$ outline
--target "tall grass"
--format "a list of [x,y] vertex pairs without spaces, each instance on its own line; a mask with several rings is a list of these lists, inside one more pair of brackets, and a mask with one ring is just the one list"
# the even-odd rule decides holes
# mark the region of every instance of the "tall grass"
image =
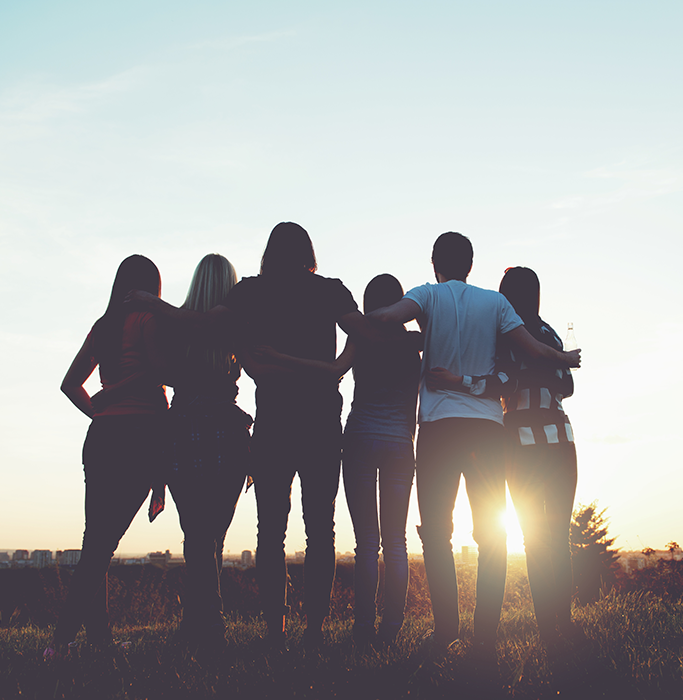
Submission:
[[325,645],[315,652],[305,650],[302,643],[303,623],[296,611],[287,620],[290,653],[268,654],[263,641],[265,626],[260,617],[233,610],[226,616],[228,649],[218,652],[202,652],[183,645],[176,639],[177,618],[141,625],[121,624],[114,627],[116,637],[131,641],[130,648],[106,653],[92,649],[84,642],[61,663],[43,663],[42,651],[50,639],[52,628],[29,625],[0,629],[0,698],[117,699],[131,700],[165,698],[310,698],[386,699],[443,698],[488,700],[498,698],[544,699],[643,698],[683,698],[683,605],[649,593],[610,593],[591,605],[574,608],[573,617],[586,639],[549,650],[539,641],[524,571],[510,571],[497,647],[497,663],[488,665],[477,658],[470,644],[475,576],[474,569],[459,569],[464,643],[454,645],[445,656],[428,656],[420,647],[420,639],[432,624],[421,567],[414,568],[409,601],[409,613],[395,647],[361,654],[352,643],[348,587],[340,576],[333,614],[324,629]]

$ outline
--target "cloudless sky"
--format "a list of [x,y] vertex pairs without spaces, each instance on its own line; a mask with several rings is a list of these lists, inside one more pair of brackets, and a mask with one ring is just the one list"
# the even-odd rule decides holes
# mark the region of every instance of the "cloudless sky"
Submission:
[[[579,458],[578,502],[608,507],[611,533],[623,549],[661,548],[672,539],[683,541],[680,513],[681,474],[678,364],[683,337],[679,264],[683,218],[681,44],[683,6],[676,0],[647,2],[356,2],[91,2],[30,0],[0,4],[0,286],[5,300],[0,328],[2,353],[0,548],[79,548],[83,525],[81,447],[88,422],[58,390],[61,379],[93,323],[104,311],[117,265],[132,252],[149,256],[161,269],[164,299],[181,304],[196,263],[208,252],[225,254],[243,276],[256,274],[268,233],[279,220],[297,220],[311,233],[322,275],[341,278],[360,302],[365,284],[377,273],[391,272],[408,288],[434,279],[429,261],[433,240],[447,229],[468,234],[476,251],[470,283],[496,289],[506,267],[521,264],[536,269],[542,284],[541,314],[564,338],[567,322],[573,321],[585,366],[575,374],[576,394],[564,404],[574,426]],[[168,510],[151,526],[140,512],[119,551],[181,550],[182,535],[170,497]],[[232,552],[256,548],[255,503],[252,490],[242,497],[225,545]],[[454,545],[474,544],[464,488],[456,506]],[[353,535],[341,488],[338,503],[337,549],[353,550]],[[287,549],[304,549],[299,503],[293,507]],[[239,404],[253,414],[253,383],[241,379]],[[420,551],[415,503],[408,524],[409,549]],[[347,409],[352,393],[351,375],[341,383]]]

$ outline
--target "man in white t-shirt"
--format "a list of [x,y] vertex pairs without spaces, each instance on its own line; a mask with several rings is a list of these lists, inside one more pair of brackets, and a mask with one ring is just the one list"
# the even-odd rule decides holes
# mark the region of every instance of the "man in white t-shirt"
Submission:
[[473,252],[470,240],[458,233],[449,232],[441,235],[434,244],[432,258],[437,284],[426,284],[408,291],[402,300],[369,316],[378,322],[403,323],[417,318],[424,335],[424,353],[420,391],[419,421],[420,427],[417,448],[417,490],[421,521],[419,528],[435,623],[432,639],[437,648],[446,649],[459,635],[458,591],[451,540],[453,529],[453,513],[460,477],[464,475],[473,518],[473,537],[479,548],[476,606],[474,620],[475,644],[480,651],[493,654],[504,591],[507,561],[506,538],[503,516],[506,507],[503,444],[503,414],[499,399],[470,395],[462,386],[462,375],[474,376],[494,374],[497,338],[503,334],[514,344],[537,357],[542,356],[570,366],[579,366],[579,351],[560,353],[536,341],[528,332],[508,301],[501,294],[469,285],[466,280],[472,266]]

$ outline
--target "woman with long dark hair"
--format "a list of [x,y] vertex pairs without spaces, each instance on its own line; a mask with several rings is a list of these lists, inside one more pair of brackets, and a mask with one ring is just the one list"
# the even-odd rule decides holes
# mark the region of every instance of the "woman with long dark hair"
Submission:
[[[183,532],[186,573],[181,631],[188,641],[201,644],[225,644],[225,625],[222,615],[223,606],[220,590],[224,540],[247,475],[251,417],[236,406],[240,368],[235,358],[232,339],[225,333],[187,330],[186,326],[168,321],[175,336],[172,377],[174,396],[168,415],[170,453],[167,481],[178,511]],[[195,271],[182,309],[202,313],[223,305],[229,292],[237,282],[235,269],[225,257],[211,253],[201,260]]]
[[[159,349],[157,322],[151,313],[131,310],[123,304],[129,289],[137,288],[156,296],[160,293],[160,275],[155,265],[147,257],[132,255],[119,265],[106,312],[94,325],[64,378],[61,389],[74,404],[92,420],[83,449],[83,461],[85,476],[85,527],[80,561],[73,575],[67,599],[59,618],[52,644],[44,653],[47,659],[64,652],[85,621],[88,642],[103,649],[112,642],[107,609],[107,572],[111,558],[120,540],[148,495],[158,475],[161,450],[161,421],[168,407],[164,388],[160,381],[161,359]],[[83,385],[99,364],[104,400],[95,407]]]
[[[573,394],[573,378],[569,369],[542,358],[532,358],[517,348],[508,348],[501,356],[501,367],[510,377],[514,391],[503,395],[504,419],[508,442],[507,482],[524,536],[529,581],[540,635],[545,641],[555,642],[558,634],[571,635],[574,629],[571,622],[572,573],[569,543],[569,530],[577,481],[577,461],[572,428],[561,401]],[[534,271],[524,267],[514,267],[507,270],[501,282],[499,291],[507,298],[523,321],[525,327],[536,340],[557,350],[562,350],[562,342],[555,331],[540,316],[540,283]]]

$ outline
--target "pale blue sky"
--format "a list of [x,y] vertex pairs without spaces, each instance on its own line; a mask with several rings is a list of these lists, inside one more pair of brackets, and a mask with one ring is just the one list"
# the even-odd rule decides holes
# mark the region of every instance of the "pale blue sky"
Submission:
[[[431,279],[430,248],[438,233],[456,229],[471,237],[476,251],[471,283],[495,289],[506,266],[520,264],[535,268],[542,281],[542,314],[562,335],[573,320],[585,365],[576,375],[577,395],[565,403],[577,436],[580,476],[577,501],[608,506],[618,546],[637,549],[683,539],[678,505],[683,479],[676,441],[681,383],[676,366],[683,338],[679,262],[683,218],[681,48],[683,8],[679,2],[536,2],[310,3],[28,2],[0,4],[0,286],[6,298],[0,341],[3,346],[0,547],[78,548],[82,531],[82,475],[79,452],[88,421],[59,393],[60,380],[91,325],[103,311],[118,262],[135,251],[152,257],[162,272],[164,298],[180,304],[197,261],[207,252],[221,252],[245,275],[254,274],[269,231],[280,220],[296,220],[311,232],[323,274],[342,278],[359,301],[366,282],[378,272],[393,272],[407,288]],[[152,527],[140,516],[121,545],[127,551],[180,550],[181,535],[172,506]],[[253,494],[243,497],[225,546],[233,551],[256,546]],[[458,503],[454,544],[471,544],[464,491]],[[349,519],[340,494],[338,549],[354,548]],[[295,506],[288,549],[302,549],[303,533]],[[408,530],[410,549],[419,551],[413,507]],[[252,388],[243,380],[240,402],[253,410]],[[342,382],[347,403],[353,381]]]

